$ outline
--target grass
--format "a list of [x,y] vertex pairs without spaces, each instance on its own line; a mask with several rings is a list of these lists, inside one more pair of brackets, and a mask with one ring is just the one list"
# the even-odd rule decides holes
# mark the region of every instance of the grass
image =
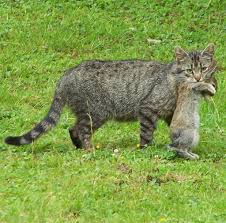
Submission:
[[[1,1],[0,6],[0,127],[0,222],[146,222],[189,222],[222,223],[226,221],[224,192],[225,192],[226,103],[225,54],[225,27],[224,12],[225,4],[223,0],[203,1],[143,1],[104,0],[70,1]],[[96,132],[93,142],[101,148],[92,153],[74,149],[69,138],[68,129],[75,119],[66,108],[57,127],[32,145],[16,148],[5,145],[2,139],[8,135],[24,133],[43,117],[49,107],[56,83],[65,69],[72,67],[86,59],[122,59],[135,58],[168,61],[173,60],[173,49],[177,44],[189,49],[203,49],[210,41],[217,45],[216,53],[219,69],[217,76],[219,88],[213,102],[207,103],[203,102],[201,108],[201,140],[196,152],[202,157],[199,161],[185,161],[177,158],[171,153],[166,151],[164,145],[169,142],[169,130],[161,121],[155,134],[155,143],[142,152],[135,147],[139,140],[139,123],[123,123],[109,122]]]

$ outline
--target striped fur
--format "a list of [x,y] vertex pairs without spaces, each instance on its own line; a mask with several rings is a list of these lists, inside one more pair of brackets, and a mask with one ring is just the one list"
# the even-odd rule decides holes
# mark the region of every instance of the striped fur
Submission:
[[[71,127],[69,131],[72,142],[77,147],[82,147],[88,149],[92,147],[91,140],[91,135],[109,119],[114,119],[120,121],[140,120],[140,135],[141,147],[151,143],[156,124],[159,119],[164,119],[169,125],[176,107],[177,93],[177,89],[181,82],[194,81],[198,81],[193,71],[188,75],[186,70],[191,69],[193,63],[199,67],[203,64],[209,68],[213,63],[213,56],[208,48],[202,52],[194,53],[187,53],[181,49],[176,48],[176,61],[166,64],[154,61],[133,60],[121,61],[86,61],[74,68],[67,71],[64,76],[60,79],[52,105],[49,112],[45,118],[29,132],[21,136],[6,138],[5,142],[12,145],[20,145],[29,144],[55,125],[59,118],[63,107],[67,105],[77,117],[75,125]],[[206,75],[199,69],[198,71],[202,77],[199,80],[208,81],[213,77]],[[198,57],[191,55],[200,55]]]
[[21,136],[18,136],[14,137],[10,136],[5,139],[5,143],[12,145],[18,146],[23,145],[29,144],[56,125],[57,121],[59,120],[62,109],[64,105],[64,102],[60,96],[55,95],[55,96],[50,109],[48,113],[44,119],[39,123],[31,130],[25,134]]

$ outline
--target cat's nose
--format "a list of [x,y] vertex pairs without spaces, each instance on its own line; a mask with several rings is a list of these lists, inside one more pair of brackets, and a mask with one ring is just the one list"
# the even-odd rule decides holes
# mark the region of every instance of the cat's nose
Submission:
[[200,81],[201,77],[197,77],[196,80],[199,81]]
[[199,74],[194,74],[194,78],[197,79],[195,80],[199,82],[201,78],[201,75]]

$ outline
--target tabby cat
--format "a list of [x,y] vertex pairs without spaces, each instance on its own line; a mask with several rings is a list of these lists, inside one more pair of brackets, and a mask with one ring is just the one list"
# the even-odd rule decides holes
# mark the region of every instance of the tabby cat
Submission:
[[215,67],[214,52],[214,44],[209,44],[203,51],[191,52],[187,53],[178,46],[175,50],[175,56],[176,60],[171,63],[162,63],[154,61],[135,60],[117,61],[86,61],[74,68],[68,70],[60,80],[57,86],[51,107],[46,117],[31,130],[22,136],[8,137],[4,140],[8,144],[19,146],[29,144],[39,137],[43,133],[48,131],[51,127],[55,126],[65,105],[69,106],[77,118],[75,125],[69,129],[70,136],[74,145],[78,148],[82,147],[86,149],[92,148],[91,141],[91,134],[109,119],[122,120],[134,120],[139,119],[140,125],[140,145],[143,147],[150,143],[155,129],[157,120],[163,118],[169,125],[176,107],[177,95],[177,89],[180,84],[187,81],[204,82],[211,80],[216,84],[216,80],[210,77]]
[[192,147],[194,147],[198,144],[199,140],[199,102],[202,95],[206,95],[213,96],[216,91],[212,84],[201,82],[184,82],[179,86],[178,91],[178,95],[176,108],[170,125],[171,133],[172,144],[168,145],[168,149],[176,151],[179,156],[188,159],[194,160],[200,157],[196,154],[191,152]]

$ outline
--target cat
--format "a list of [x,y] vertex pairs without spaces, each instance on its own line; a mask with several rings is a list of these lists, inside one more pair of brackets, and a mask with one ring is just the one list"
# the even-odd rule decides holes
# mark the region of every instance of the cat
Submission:
[[174,151],[181,157],[188,159],[194,160],[200,158],[197,154],[191,152],[191,149],[197,145],[199,141],[199,102],[203,94],[207,96],[207,95],[212,96],[214,95],[216,91],[212,84],[208,83],[200,82],[183,82],[178,88],[178,95],[176,108],[170,125],[172,145],[171,143],[167,148]]
[[77,148],[83,148],[88,149],[92,148],[91,139],[92,133],[105,123],[108,119],[113,119],[121,121],[132,120],[139,120],[140,124],[140,146],[142,148],[151,143],[156,125],[158,119],[164,119],[169,126],[176,106],[178,84],[189,81],[207,81],[212,80],[216,85],[217,81],[210,76],[214,70],[216,62],[214,59],[214,45],[210,44],[203,50],[188,53],[179,47],[175,47],[175,61],[168,63],[162,63],[154,61],[135,60],[121,61],[86,61],[74,68],[68,70],[58,83],[50,110],[44,119],[31,130],[24,135],[14,137],[10,136],[5,139],[5,143],[17,146],[29,144],[56,124],[60,117],[63,108],[66,104],[78,118],[75,125],[69,129],[70,136],[73,143]]

